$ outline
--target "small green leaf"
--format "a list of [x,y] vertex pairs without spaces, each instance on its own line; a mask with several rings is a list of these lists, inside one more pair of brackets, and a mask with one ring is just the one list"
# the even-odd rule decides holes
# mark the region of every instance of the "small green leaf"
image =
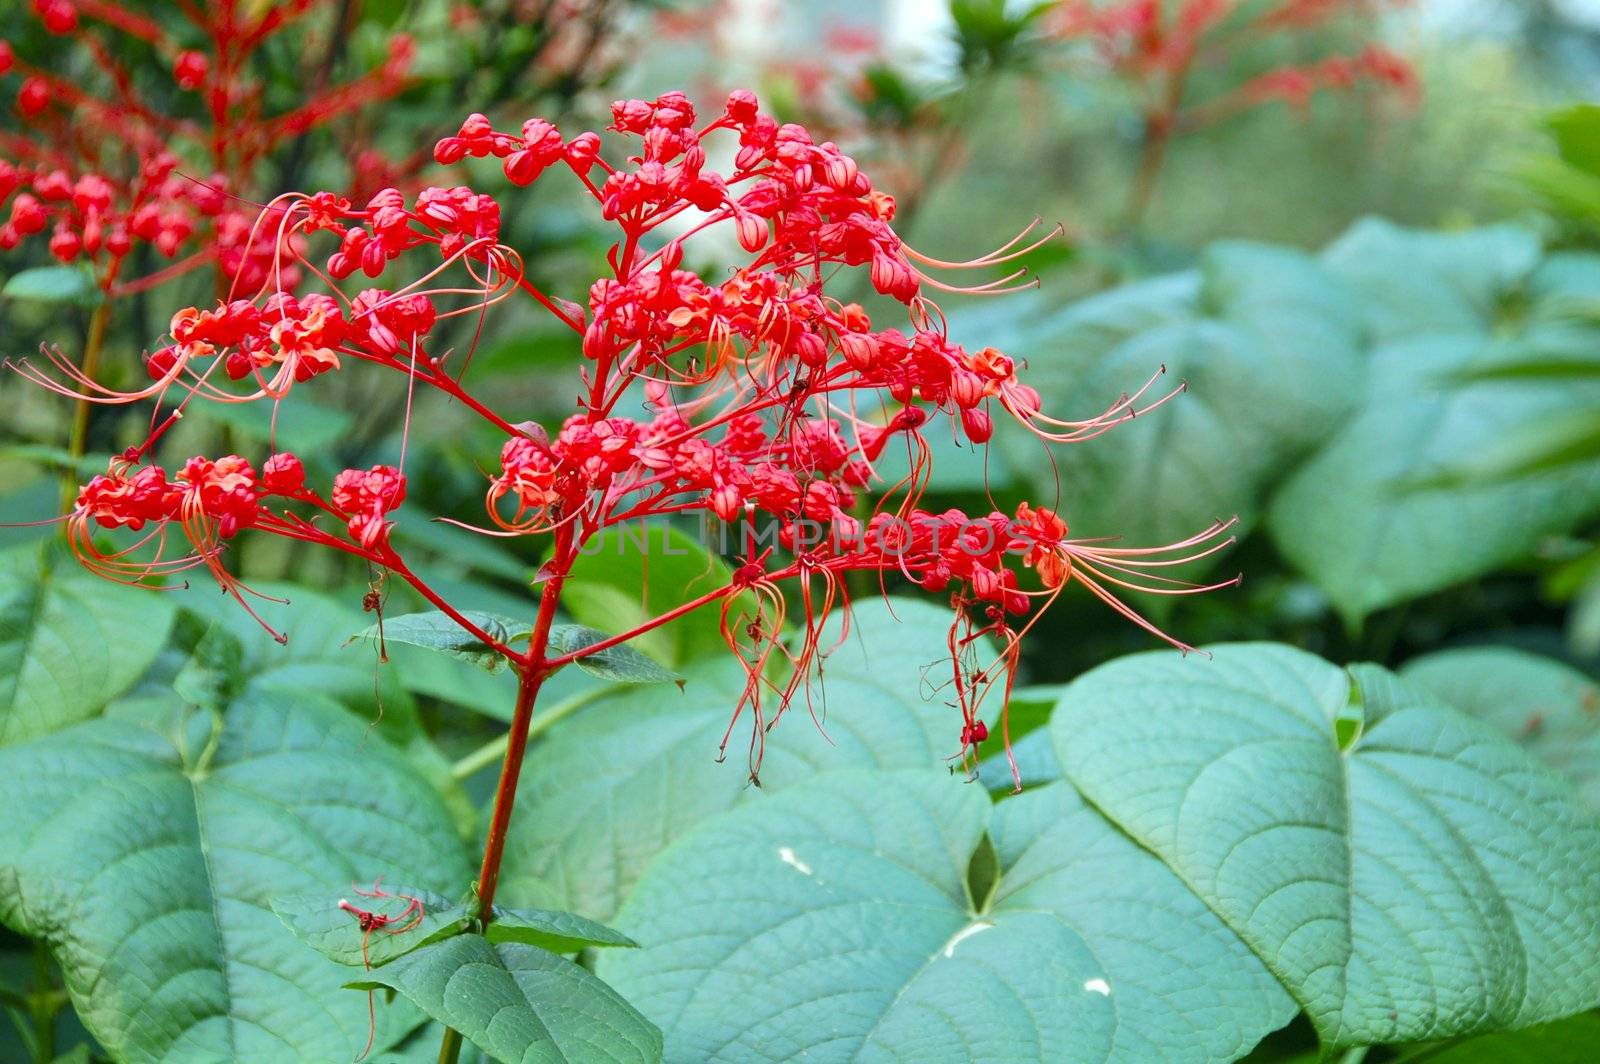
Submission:
[[454,1029],[495,1060],[515,1064],[650,1064],[661,1059],[661,1033],[608,985],[586,969],[561,956],[536,947],[512,942],[494,944],[480,935],[462,934],[416,949],[348,984],[357,989],[392,988],[434,1018]]
[[[353,887],[339,895],[327,889],[272,898],[271,909],[296,936],[336,963],[358,967],[382,965],[407,952],[466,929],[474,915],[467,903],[451,903],[447,898],[419,888],[380,885],[364,889],[370,892],[382,889],[382,896],[368,896]],[[387,922],[368,933],[362,932],[356,915],[340,907],[340,902],[387,918]]]
[[[490,672],[496,671],[506,662],[503,657],[443,612],[434,610],[389,618],[353,635],[350,641],[393,643],[420,647],[468,661]],[[527,629],[511,619],[482,611],[464,610],[461,615],[503,644],[526,636]]]
[[634,947],[638,944],[627,936],[607,926],[570,912],[533,909],[507,909],[496,906],[494,920],[487,925],[485,933],[491,942],[517,942],[559,953],[573,953],[588,947]]
[[[630,683],[656,683],[677,680],[678,676],[629,645],[622,643],[576,659],[575,664],[580,668],[602,679]],[[565,654],[578,651],[609,638],[605,633],[581,625],[559,625],[551,630],[551,642],[559,653]]]
[[0,296],[17,299],[54,303],[68,303],[89,306],[98,304],[102,297],[88,272],[76,266],[59,265],[29,268],[13,275],[0,290]]

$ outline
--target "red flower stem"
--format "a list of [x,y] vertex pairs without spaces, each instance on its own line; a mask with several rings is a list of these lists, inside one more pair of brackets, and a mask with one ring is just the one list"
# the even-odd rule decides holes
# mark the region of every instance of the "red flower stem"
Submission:
[[112,286],[109,293],[112,298],[121,298],[157,287],[206,263],[215,257],[215,250],[208,248],[194,253],[179,261],[152,273],[128,282]]
[[492,918],[492,908],[518,781],[522,765],[535,699],[544,679],[555,667],[545,657],[551,628],[563,584],[574,557],[574,529],[572,523],[564,523],[557,530],[548,575],[543,587],[527,656],[520,662],[518,694],[508,739],[508,747],[498,784],[477,889],[480,920],[486,923]]
[[585,332],[583,323],[574,320],[538,288],[522,276],[517,276],[517,285],[530,295],[555,317],[581,335]]
[[[527,745],[534,705],[543,681],[556,667],[544,657],[563,583],[575,557],[573,524],[567,521],[558,527],[527,654],[518,664],[519,684],[506,752],[498,782],[476,891],[479,923],[485,925],[493,919],[493,906],[506,840]],[[447,1027],[438,1057],[440,1064],[456,1064],[461,1046],[461,1034]]]

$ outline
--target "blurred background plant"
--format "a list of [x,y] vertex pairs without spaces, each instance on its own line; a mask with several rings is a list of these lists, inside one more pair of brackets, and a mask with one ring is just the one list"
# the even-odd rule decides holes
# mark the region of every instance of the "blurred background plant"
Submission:
[[[1050,452],[1001,429],[988,465],[946,438],[930,509],[1057,492],[1073,533],[1165,542],[1218,516],[1241,515],[1241,545],[1218,565],[1246,576],[1239,591],[1149,606],[1187,642],[1275,639],[1342,661],[1427,664],[1435,654],[1496,653],[1569,694],[1600,674],[1600,114],[1600,7],[1584,0],[1054,0],[677,0],[400,0],[187,4],[28,0],[0,13],[0,356],[16,360],[49,343],[114,387],[137,381],[173,310],[214,300],[250,264],[254,210],[290,188],[372,189],[427,181],[431,144],[474,109],[505,119],[597,120],[612,97],[688,86],[707,98],[748,84],[775,110],[837,140],[899,198],[899,227],[923,252],[959,260],[1040,215],[1066,235],[1026,257],[1039,291],[1000,300],[944,299],[952,334],[1026,359],[1049,407],[1088,409],[1165,363],[1191,394],[1088,448]],[[140,410],[77,412],[9,374],[0,376],[0,522],[36,521],[58,512],[60,486],[145,434]],[[276,420],[209,405],[174,430],[174,449],[203,454],[274,439],[331,473],[395,460],[403,397],[344,374]],[[403,678],[384,677],[388,709],[416,722],[416,744],[465,818],[502,746],[506,679],[395,649]],[[466,318],[439,345],[472,349],[469,372],[508,410],[549,425],[571,408],[572,343],[535,316],[509,312],[482,333]],[[540,560],[519,544],[402,516],[395,533],[434,557],[454,600],[517,615]],[[410,497],[469,521],[480,510],[486,443],[447,402],[428,399],[411,422]],[[1025,652],[1019,732],[1046,719],[1057,685],[1147,642],[1064,599]],[[541,288],[580,301],[567,278],[596,275],[604,245],[558,191],[510,192],[504,225]],[[319,604],[327,631],[355,632],[371,574],[265,542],[233,562],[249,580]],[[587,566],[568,601],[579,622],[619,625],[644,588],[659,608],[709,564],[683,528],[670,533],[690,557]],[[1592,687],[1583,696],[1480,713],[1539,751],[1596,748]],[[25,952],[0,952],[0,978],[33,1034],[53,990]],[[676,762],[678,748],[644,737],[615,745],[620,773]],[[706,635],[687,626],[651,652],[691,671]],[[372,707],[363,661],[339,675],[360,713]],[[579,685],[549,720],[557,744],[563,718],[601,696]],[[1600,777],[1600,761],[1583,754],[1562,763],[1584,786]],[[0,538],[26,553],[49,529],[7,529]],[[1038,743],[1021,749],[1037,779],[1056,771]],[[555,782],[542,799],[559,811],[570,800]],[[531,874],[546,839],[525,842]],[[391,611],[416,608],[393,589]]]

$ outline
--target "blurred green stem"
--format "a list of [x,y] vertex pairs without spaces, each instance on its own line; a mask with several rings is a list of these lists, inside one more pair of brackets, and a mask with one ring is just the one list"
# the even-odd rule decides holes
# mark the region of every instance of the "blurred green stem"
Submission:
[[48,1064],[55,1060],[55,1020],[61,1006],[54,985],[52,961],[48,948],[43,941],[37,940],[33,943],[34,977],[29,1003],[34,1025],[33,1053],[36,1064]]
[[[71,466],[63,475],[63,509],[70,509],[74,504],[80,480],[79,460],[86,454],[87,433],[92,404],[88,396],[89,390],[87,385],[79,388],[81,397],[77,402],[67,448],[72,461]],[[86,378],[94,380],[97,376],[110,313],[110,302],[103,298],[90,317],[81,370]]]

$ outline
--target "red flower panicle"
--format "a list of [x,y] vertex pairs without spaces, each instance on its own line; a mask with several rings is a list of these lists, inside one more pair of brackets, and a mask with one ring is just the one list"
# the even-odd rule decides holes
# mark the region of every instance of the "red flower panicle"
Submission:
[[[323,544],[396,574],[527,673],[540,675],[700,607],[720,609],[723,636],[748,677],[731,722],[751,720],[750,774],[757,775],[765,732],[795,700],[807,700],[827,654],[849,630],[851,572],[947,595],[955,611],[949,636],[954,755],[969,767],[1003,713],[1023,638],[1044,607],[1072,583],[1179,648],[1117,596],[1124,590],[1180,595],[1211,589],[1166,576],[1172,566],[1210,556],[1233,542],[1225,521],[1171,547],[1143,548],[1072,539],[1057,513],[1025,504],[1012,513],[930,512],[920,504],[932,470],[927,431],[951,431],[981,447],[1003,417],[1052,442],[1086,441],[1168,400],[1182,388],[1152,394],[1161,372],[1093,417],[1066,420],[1045,412],[1014,358],[991,347],[969,349],[949,338],[928,291],[1008,292],[1023,279],[1008,266],[1033,247],[1028,230],[993,253],[962,263],[934,261],[906,246],[892,227],[895,203],[837,147],[762,113],[753,95],[736,91],[708,121],[680,93],[614,104],[612,131],[632,144],[632,155],[608,149],[595,131],[568,137],[537,119],[510,133],[473,114],[434,150],[439,163],[495,157],[512,184],[575,179],[617,234],[606,275],[557,295],[534,285],[499,235],[500,207],[492,195],[463,186],[425,188],[412,198],[387,188],[360,205],[327,193],[283,197],[274,207],[279,239],[268,276],[293,268],[326,281],[327,292],[294,296],[270,283],[254,296],[177,312],[167,345],[150,358],[151,383],[132,393],[95,392],[104,403],[137,398],[280,401],[320,375],[367,361],[447,394],[506,436],[486,489],[485,534],[554,536],[544,576],[557,586],[583,543],[620,524],[684,514],[736,528],[743,553],[730,583],[630,631],[566,655],[507,647],[434,592],[406,563],[389,538],[406,483],[401,467],[340,472],[322,494],[294,455],[272,455],[257,470],[238,456],[189,460],[175,476],[141,463],[153,439],[85,487],[71,521],[78,550],[91,567],[122,580],[206,565],[242,603],[250,595],[222,566],[227,541],[245,529]],[[510,418],[471,393],[428,345],[437,322],[521,294],[570,328],[582,383],[575,411],[555,433]],[[906,311],[894,326],[829,293],[830,281],[853,269]],[[116,554],[99,553],[89,529],[132,529],[142,538]],[[739,258],[701,274],[685,264],[732,245]],[[149,561],[175,525],[188,545],[181,557]],[[885,485],[878,470],[892,447],[910,472]],[[410,279],[349,292],[338,285],[356,275]],[[950,274],[997,267],[1001,277],[960,287]],[[24,370],[72,395],[86,382]],[[711,141],[733,166],[713,169]],[[645,413],[622,403],[643,393]]]
[[[0,252],[37,237],[63,263],[88,262],[107,295],[133,294],[208,264],[235,293],[296,286],[300,277],[291,263],[277,263],[278,226],[273,215],[261,216],[234,179],[254,173],[269,154],[294,138],[396,94],[405,86],[414,48],[404,34],[393,37],[385,63],[352,81],[319,88],[294,109],[273,115],[262,111],[263,85],[251,75],[253,54],[295,24],[330,4],[316,0],[260,5],[182,3],[173,7],[187,24],[178,28],[106,0],[31,0],[31,11],[46,31],[88,55],[106,76],[104,83],[86,85],[0,42],[0,76],[15,75],[16,110],[21,120],[21,132],[0,131]],[[198,119],[182,108],[168,114],[102,38],[110,30],[168,58],[171,81],[187,96],[198,95],[203,107]],[[172,262],[141,278],[124,278],[131,251],[142,243]],[[206,40],[206,50],[183,49],[180,40]]]
[[1193,71],[1233,55],[1232,45],[1308,33],[1343,19],[1356,26],[1370,26],[1382,5],[1393,0],[1279,0],[1250,7],[1235,0],[1183,0],[1175,5],[1156,0],[1058,0],[1044,22],[1050,34],[1062,40],[1091,42],[1107,66],[1148,93],[1149,119],[1163,130],[1199,128],[1271,100],[1281,100],[1302,111],[1316,92],[1349,90],[1361,83],[1397,90],[1408,102],[1416,99],[1420,90],[1414,71],[1404,59],[1372,42],[1353,54],[1339,54],[1301,65],[1285,66],[1260,75],[1213,99],[1193,104],[1184,99],[1184,86]]

